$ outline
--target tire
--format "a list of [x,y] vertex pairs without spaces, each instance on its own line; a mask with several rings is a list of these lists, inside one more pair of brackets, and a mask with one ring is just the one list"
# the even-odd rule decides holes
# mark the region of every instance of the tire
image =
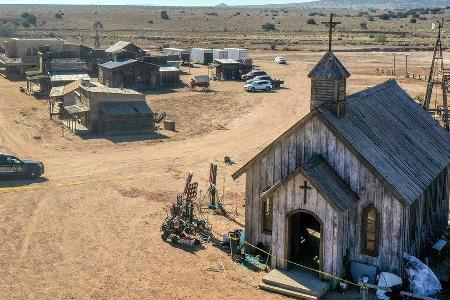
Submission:
[[271,89],[268,85],[265,89],[268,93]]
[[253,93],[256,91],[254,87],[253,86],[250,90],[250,92],[254,92]]
[[30,170],[28,177],[30,179],[37,179],[40,175],[38,171],[33,169],[34,170]]

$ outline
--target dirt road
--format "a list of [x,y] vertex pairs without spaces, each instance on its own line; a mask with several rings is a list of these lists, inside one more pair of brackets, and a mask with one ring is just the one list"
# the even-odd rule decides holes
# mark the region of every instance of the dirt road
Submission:
[[[215,231],[222,232],[238,227],[244,222],[242,205],[245,177],[236,182],[231,181],[230,174],[309,111],[310,82],[306,75],[321,55],[306,53],[285,53],[290,63],[285,66],[276,65],[272,60],[275,54],[261,52],[255,54],[255,63],[274,76],[286,80],[286,88],[269,93],[246,94],[240,82],[214,82],[212,88],[214,92],[203,95],[182,89],[169,93],[146,96],[153,109],[166,111],[180,126],[176,135],[160,132],[171,137],[160,141],[138,140],[122,142],[100,139],[85,139],[66,133],[63,138],[58,124],[48,120],[46,102],[20,93],[18,89],[25,82],[10,82],[0,78],[0,151],[10,152],[24,158],[41,159],[46,165],[45,179],[39,182],[2,182],[1,187],[13,184],[28,190],[0,191],[0,294],[5,295],[5,299],[22,298],[44,299],[55,298],[83,299],[88,298],[149,298],[168,299],[207,298],[257,299],[278,297],[252,288],[252,279],[258,281],[263,274],[253,273],[232,264],[224,258],[228,271],[228,276],[207,269],[217,269],[221,251],[212,245],[193,253],[173,247],[161,241],[159,228],[165,215],[164,207],[173,201],[183,185],[185,174],[191,169],[204,192],[207,188],[209,163],[228,155],[237,160],[238,166],[228,166],[219,162],[219,190],[225,189],[225,198],[230,210],[234,212],[237,204],[239,214],[234,222],[212,214],[207,214]],[[385,81],[387,77],[374,74],[376,66],[389,67],[391,56],[380,54],[343,53],[338,55],[353,74],[349,82],[349,93]],[[423,91],[425,82],[401,79],[400,83],[414,96]],[[411,68],[424,68],[431,53],[417,53],[415,61],[410,58]],[[193,69],[196,73],[206,72],[205,68]]]

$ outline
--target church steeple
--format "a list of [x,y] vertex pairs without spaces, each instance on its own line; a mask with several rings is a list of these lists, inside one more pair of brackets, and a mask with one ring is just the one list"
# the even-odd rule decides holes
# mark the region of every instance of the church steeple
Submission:
[[329,50],[308,75],[311,80],[311,102],[310,104],[311,110],[321,106],[325,107],[338,117],[345,115],[346,87],[346,80],[350,75],[350,74],[343,65],[331,51],[332,41],[332,31],[333,27],[340,22],[333,22],[333,14],[330,14],[330,22],[323,22],[329,25]]

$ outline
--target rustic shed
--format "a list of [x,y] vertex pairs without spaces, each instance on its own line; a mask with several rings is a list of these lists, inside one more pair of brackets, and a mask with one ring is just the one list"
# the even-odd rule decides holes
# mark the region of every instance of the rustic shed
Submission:
[[252,67],[233,59],[215,59],[213,65],[216,69],[216,77],[220,80],[241,80],[241,76],[251,71]]
[[155,89],[160,87],[160,77],[159,66],[154,64],[132,59],[124,61],[112,61],[99,65],[99,82],[106,86],[116,88],[129,88],[139,90]]
[[128,102],[104,102],[99,104],[99,133],[106,136],[121,134],[135,134],[150,133],[154,131],[153,113],[152,111],[145,101],[132,101]]
[[181,73],[180,69],[176,68],[176,67],[164,65],[159,68],[160,72],[161,86],[164,87],[176,87],[180,85],[180,73]]
[[153,112],[145,101],[145,95],[129,89],[110,88],[100,84],[96,83],[83,82],[75,95],[75,103],[63,107],[68,112],[71,123],[77,123],[81,125],[91,132],[104,135],[123,134],[134,134],[153,131],[154,129]]
[[117,60],[136,59],[141,57],[145,55],[146,51],[141,48],[130,42],[123,41],[119,41],[114,44],[105,50],[105,51],[110,57],[110,59]]
[[426,245],[428,237],[438,237],[447,225],[449,206],[449,189],[450,135],[436,122],[393,80],[352,95],[346,95],[346,80],[350,75],[333,53],[328,52],[309,75],[311,79],[311,112],[284,133],[233,174],[234,180],[246,173],[246,240],[253,245],[260,243],[272,251],[271,267],[283,269],[292,267],[289,261],[339,276],[349,273],[349,262],[357,262],[375,266],[378,270],[402,273],[404,268],[402,254],[406,252],[419,256]]

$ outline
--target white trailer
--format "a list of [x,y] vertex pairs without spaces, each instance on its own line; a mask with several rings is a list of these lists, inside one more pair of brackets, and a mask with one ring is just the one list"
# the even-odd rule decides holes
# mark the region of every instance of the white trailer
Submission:
[[214,60],[219,59],[227,59],[228,57],[228,51],[223,49],[213,49],[213,58]]
[[224,48],[228,53],[228,57],[229,59],[242,60],[250,58],[249,52],[247,49],[237,48]]
[[173,48],[163,48],[163,54],[166,56],[179,56],[181,58],[182,53],[186,53],[187,51],[185,49]]
[[198,48],[192,48],[191,53],[191,61],[194,63],[204,64],[208,64],[212,62],[213,60],[213,51],[212,49]]

